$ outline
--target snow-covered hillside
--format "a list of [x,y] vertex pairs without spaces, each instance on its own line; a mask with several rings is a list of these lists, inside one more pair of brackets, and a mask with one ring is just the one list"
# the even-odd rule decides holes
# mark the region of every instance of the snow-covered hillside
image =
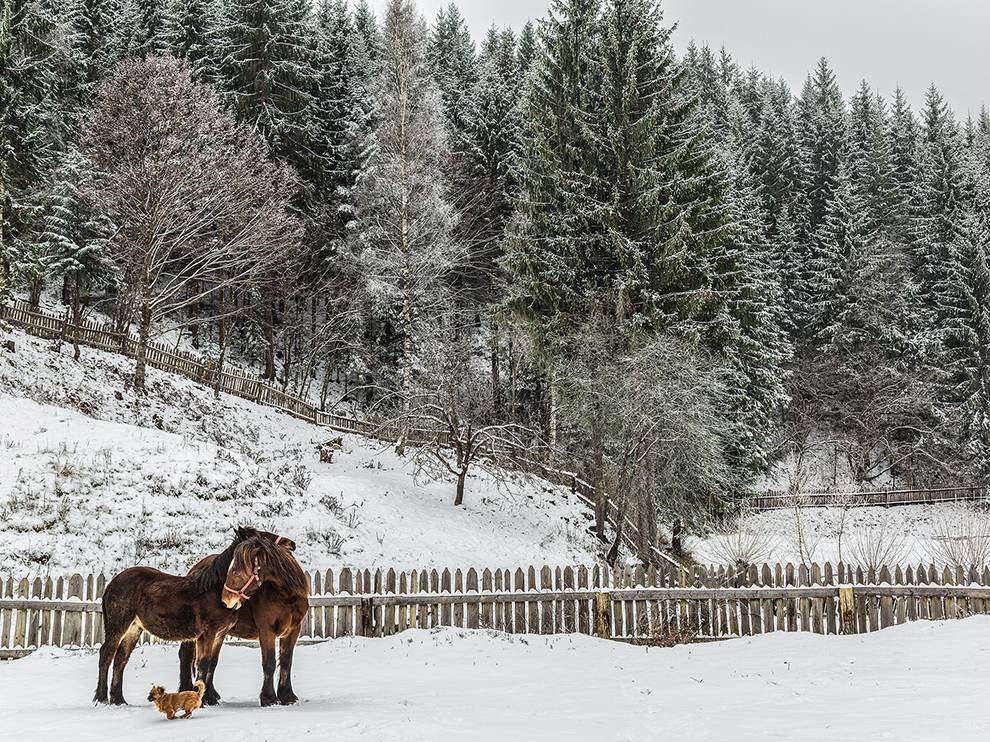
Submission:
[[586,533],[590,514],[566,489],[516,475],[498,479],[480,473],[469,480],[465,507],[453,508],[453,482],[424,478],[387,446],[346,435],[332,463],[320,463],[316,446],[337,434],[226,394],[220,397],[182,377],[149,370],[148,396],[139,398],[130,387],[131,361],[83,347],[81,362],[74,362],[68,346],[55,353],[52,343],[14,331],[0,334],[0,340],[13,339],[16,352],[0,351],[0,570],[15,573],[78,570],[115,570],[140,562],[171,570],[183,570],[197,556],[217,550],[228,542],[231,526],[248,521],[292,536],[300,545],[297,554],[306,567],[322,568],[342,565],[411,567],[583,563],[595,560],[595,541]]
[[784,633],[669,649],[643,648],[577,635],[542,637],[447,629],[408,632],[380,639],[347,638],[297,649],[293,666],[295,690],[303,701],[292,707],[259,708],[257,699],[262,675],[257,648],[225,647],[217,673],[217,687],[225,699],[220,706],[197,710],[189,721],[167,721],[145,700],[152,683],[174,688],[176,656],[174,646],[140,646],[135,652],[125,674],[124,690],[131,707],[93,707],[90,701],[95,682],[96,654],[45,648],[19,661],[0,664],[0,735],[11,739],[134,740],[249,740],[328,739],[336,742],[392,740],[427,742],[508,740],[642,742],[651,740],[761,742],[772,739],[824,742],[828,740],[985,740],[990,711],[983,698],[990,676],[989,665],[976,659],[990,652],[990,617],[978,616],[961,621],[909,624],[872,634],[847,637]]

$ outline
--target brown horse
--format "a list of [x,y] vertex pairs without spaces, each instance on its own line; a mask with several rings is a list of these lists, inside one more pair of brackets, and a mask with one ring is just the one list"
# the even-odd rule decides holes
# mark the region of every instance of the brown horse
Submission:
[[[291,671],[294,648],[309,607],[306,575],[291,554],[296,545],[289,539],[264,532],[257,532],[282,548],[281,558],[275,561],[280,566],[249,599],[239,603],[235,624],[227,633],[238,638],[260,640],[264,680],[260,698],[261,705],[291,704],[299,700],[292,690]],[[198,645],[190,641],[182,643],[179,651],[180,667],[179,689],[193,689],[193,669],[200,662]],[[215,706],[221,698],[213,683],[221,642],[213,646],[205,678],[207,689],[202,703]],[[200,575],[223,570],[223,554],[206,556],[187,573],[190,578],[198,579]],[[275,656],[275,640],[279,640],[279,677],[277,693],[274,686]],[[231,564],[229,584],[234,585],[240,584],[235,576],[236,564]],[[241,579],[251,577],[243,573]]]
[[148,567],[135,567],[124,570],[109,582],[102,597],[104,640],[100,650],[98,682],[94,702],[108,702],[107,675],[112,660],[114,672],[108,701],[114,705],[125,704],[122,687],[123,672],[143,629],[162,639],[174,641],[194,641],[198,657],[197,678],[203,680],[209,669],[209,659],[226,634],[236,623],[238,606],[261,588],[271,576],[280,581],[281,564],[280,555],[286,551],[271,541],[256,535],[245,539],[239,534],[218,559],[230,566],[225,570],[211,570],[194,577],[173,576]]

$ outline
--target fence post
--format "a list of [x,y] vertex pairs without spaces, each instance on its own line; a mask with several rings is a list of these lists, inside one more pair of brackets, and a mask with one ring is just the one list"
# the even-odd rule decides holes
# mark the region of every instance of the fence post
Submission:
[[611,638],[611,600],[610,593],[602,592],[596,592],[595,597],[596,628],[595,631],[596,635],[602,638]]
[[838,587],[841,631],[842,634],[857,634],[854,587],[850,585]]
[[367,597],[361,599],[362,618],[360,631],[360,635],[366,637],[371,637],[375,636],[375,632],[373,622],[374,614],[373,597]]

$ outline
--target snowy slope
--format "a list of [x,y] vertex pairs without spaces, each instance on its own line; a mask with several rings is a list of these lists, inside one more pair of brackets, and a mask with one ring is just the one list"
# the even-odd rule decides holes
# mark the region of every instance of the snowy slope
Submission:
[[452,630],[412,631],[382,639],[349,638],[297,649],[293,685],[302,701],[294,707],[259,708],[260,656],[256,648],[226,647],[217,672],[217,687],[225,699],[221,706],[197,711],[189,721],[166,721],[145,699],[152,683],[173,687],[177,670],[174,646],[140,646],[131,658],[123,686],[131,707],[93,707],[90,702],[96,678],[96,655],[46,648],[20,660],[0,664],[0,737],[11,739],[134,740],[195,740],[214,739],[448,742],[556,741],[645,742],[649,740],[761,742],[772,739],[814,742],[829,740],[985,740],[990,714],[983,695],[990,680],[990,666],[979,659],[990,655],[990,618],[981,616],[960,621],[910,624],[867,635],[848,637],[782,633],[708,644],[652,650],[576,635],[550,637],[501,635],[493,632]]
[[0,570],[20,575],[29,571],[103,570],[111,572],[138,562],[173,570],[183,570],[198,556],[220,548],[229,540],[229,527],[244,521],[266,526],[297,539],[300,559],[306,567],[323,568],[345,564],[364,567],[507,566],[549,563],[591,563],[595,558],[595,541],[586,533],[590,514],[568,491],[531,478],[511,476],[500,482],[480,473],[469,480],[465,507],[453,508],[453,482],[426,480],[388,447],[348,435],[331,463],[319,463],[316,444],[337,434],[243,400],[213,393],[181,377],[149,370],[149,395],[140,399],[130,388],[131,364],[127,359],[84,348],[81,363],[74,362],[68,346],[54,353],[51,343],[18,332],[0,333],[16,341],[15,353],[0,351]]

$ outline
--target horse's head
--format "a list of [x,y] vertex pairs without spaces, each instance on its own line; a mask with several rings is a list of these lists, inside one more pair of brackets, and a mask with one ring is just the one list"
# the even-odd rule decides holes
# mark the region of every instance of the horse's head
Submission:
[[237,609],[255,594],[270,573],[270,555],[267,550],[276,548],[273,543],[260,536],[251,536],[236,546],[221,593],[221,600],[228,609]]
[[247,526],[238,526],[235,532],[237,538],[243,541],[255,536],[269,540],[275,544],[284,548],[290,552],[294,552],[296,548],[296,543],[292,539],[270,532],[257,529]]

